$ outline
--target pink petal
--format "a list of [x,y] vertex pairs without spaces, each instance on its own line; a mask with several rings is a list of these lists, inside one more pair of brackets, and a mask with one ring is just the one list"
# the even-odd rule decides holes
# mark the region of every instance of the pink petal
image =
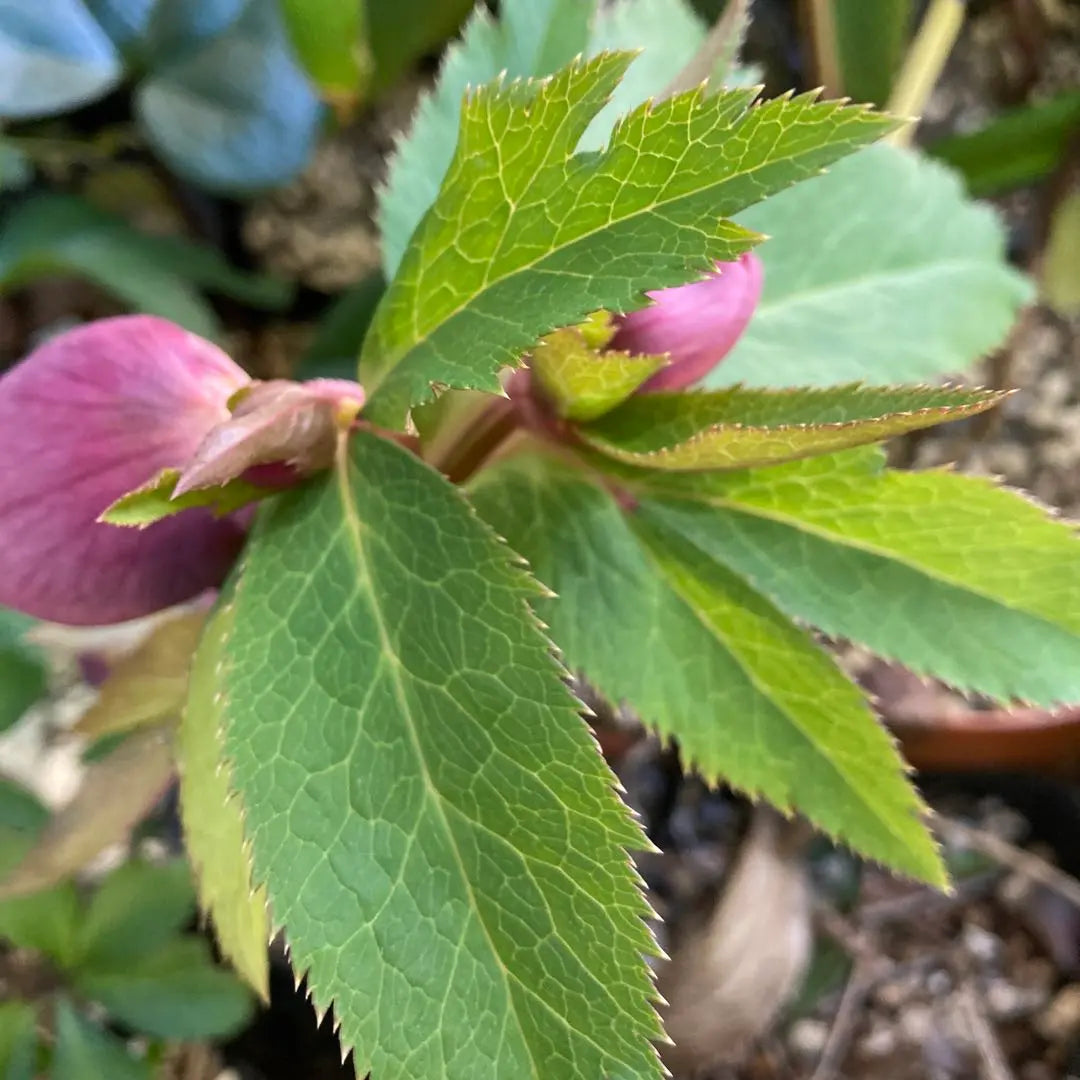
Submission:
[[328,467],[332,463],[341,430],[352,422],[364,403],[364,391],[358,383],[323,379],[301,384],[283,380],[254,383],[244,394],[229,417],[211,429],[183,472],[175,488],[174,497],[195,489],[219,486],[241,476],[262,486],[277,486],[271,478],[279,475],[281,486],[289,486],[295,479]]
[[129,316],[99,321],[56,336],[0,378],[0,458],[8,466],[0,476],[0,603],[52,621],[84,625],[105,624],[139,617],[188,599],[224,580],[244,541],[244,526],[236,519],[215,519],[208,511],[192,510],[139,530],[97,523],[97,516],[118,497],[145,483],[162,468],[182,468],[211,428],[228,416],[227,398],[250,380],[218,347],[164,320],[148,316]]
[[642,386],[641,391],[681,389],[703,378],[730,352],[750,321],[761,295],[763,272],[760,260],[752,253],[746,253],[735,262],[717,263],[717,271],[703,281],[648,294],[655,301],[650,307],[622,316],[620,328],[607,348],[641,354],[671,354],[672,363],[655,374]]

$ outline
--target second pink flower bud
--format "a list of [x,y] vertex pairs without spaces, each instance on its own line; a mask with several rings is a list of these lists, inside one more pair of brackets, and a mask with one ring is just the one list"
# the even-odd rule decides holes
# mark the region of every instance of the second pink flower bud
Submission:
[[682,389],[704,378],[732,349],[748,325],[760,298],[763,282],[763,266],[755,254],[748,252],[735,261],[716,264],[716,271],[702,281],[650,293],[651,306],[625,315],[618,320],[619,328],[607,348],[637,354],[670,354],[671,362],[646,381],[638,392]]

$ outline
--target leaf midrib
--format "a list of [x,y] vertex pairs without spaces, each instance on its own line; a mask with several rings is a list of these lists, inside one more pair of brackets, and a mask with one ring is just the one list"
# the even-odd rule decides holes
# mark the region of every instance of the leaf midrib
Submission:
[[643,490],[653,497],[658,495],[663,499],[698,506],[704,505],[749,517],[758,517],[813,536],[835,545],[849,548],[898,564],[923,577],[966,593],[1028,618],[1032,618],[1059,631],[1075,633],[1070,627],[1054,622],[1043,614],[1020,606],[997,595],[956,579],[946,573],[919,563],[906,556],[855,537],[839,534],[795,516],[716,496],[702,498],[664,490],[658,491],[647,487]]
[[[713,188],[739,180],[765,166],[759,164],[752,168],[741,168],[694,190],[666,200],[655,199],[632,213],[613,220],[607,220],[603,224],[576,236],[566,244],[552,249],[509,272],[492,280],[485,277],[482,287],[470,295],[420,336],[383,360],[383,375],[369,387],[369,394],[373,396],[383,384],[388,376],[412,353],[432,341],[439,330],[458,318],[473,305],[476,300],[497,285],[512,280],[521,274],[534,271],[550,258],[559,255],[617,225],[622,226],[644,216],[655,216],[658,209],[677,205],[683,201],[698,198]],[[740,225],[729,217],[719,217],[714,231],[708,234],[710,240],[718,239],[717,232],[723,224],[742,232],[752,242],[759,234]],[[767,160],[767,167],[774,167],[804,156],[807,151],[803,150]],[[744,123],[748,112],[755,107],[751,102],[736,123],[728,124],[724,130],[729,134]],[[514,210],[507,220],[507,228],[513,220]],[[575,154],[568,160],[568,164],[581,155]],[[415,312],[420,304],[414,303],[412,308]],[[414,298],[418,302],[421,298],[417,292]],[[605,155],[611,150],[609,142]],[[526,193],[533,189],[531,183]],[[437,200],[429,210],[437,206]],[[707,262],[707,254],[701,260]],[[518,205],[525,201],[519,198]]]
[[[645,551],[658,576],[703,627],[708,635],[718,641],[756,691],[784,716],[795,730],[799,731],[806,742],[822,757],[828,761],[835,773],[841,777],[846,788],[856,794],[870,816],[876,818],[905,851],[912,851],[907,839],[897,831],[887,816],[881,815],[875,802],[849,776],[839,763],[800,722],[787,705],[777,699],[770,690],[761,683],[752,668],[748,667],[742,656],[718,627],[712,624],[707,615],[679,586],[657,560],[653,559],[647,544],[643,544]],[[715,564],[716,560],[691,540],[680,534],[682,540],[686,543],[706,561]],[[745,585],[772,606],[771,601],[743,578]],[[873,723],[873,717],[867,712],[867,721]],[[725,568],[730,574],[735,572]]]
[[502,979],[509,1009],[525,1044],[529,1048],[530,1072],[534,1080],[540,1080],[534,1055],[527,1039],[509,983],[510,975],[500,956],[484,920],[472,885],[442,802],[442,797],[432,778],[401,677],[401,661],[391,641],[386,620],[371,580],[358,511],[349,481],[348,438],[340,437],[334,468],[346,529],[354,551],[357,567],[357,587],[367,594],[381,644],[381,652],[390,664],[390,674],[394,690],[429,797],[437,812],[450,850],[469,898],[471,910],[483,932]]
[[[410,740],[420,767],[424,784],[434,804],[470,902],[470,909],[483,933],[503,981],[509,1010],[514,1019],[529,1058],[530,1074],[535,1080],[541,1080],[535,1050],[527,1035],[528,1027],[523,1024],[511,986],[512,982],[522,987],[559,1023],[576,1037],[591,1044],[603,1059],[612,1059],[612,1052],[575,1027],[535,991],[531,989],[504,964],[487,925],[450,824],[443,798],[431,775],[400,675],[403,666],[392,644],[384,615],[367,569],[366,555],[359,515],[348,479],[349,463],[348,438],[341,437],[334,469],[346,527],[356,556],[358,588],[367,594],[378,632],[383,654],[390,661],[394,693],[406,723]],[[451,803],[451,809],[474,826],[478,825]]]

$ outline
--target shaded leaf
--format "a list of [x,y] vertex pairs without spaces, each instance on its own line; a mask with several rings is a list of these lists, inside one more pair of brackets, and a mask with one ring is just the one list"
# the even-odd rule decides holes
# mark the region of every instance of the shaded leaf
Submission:
[[897,435],[983,412],[1002,401],[1007,392],[924,387],[879,389],[856,385],[825,389],[759,390],[734,389],[699,393],[654,393],[638,396],[579,431],[587,442],[615,460],[654,469],[689,470],[729,469],[762,466],[885,440]]
[[45,954],[61,965],[75,962],[78,952],[79,900],[74,884],[66,883],[27,896],[0,901],[0,940],[6,939],[16,946]]
[[547,81],[482,86],[466,104],[457,154],[438,199],[418,231],[378,311],[361,356],[361,379],[369,393],[368,413],[375,422],[400,429],[410,407],[432,397],[431,385],[498,391],[497,373],[552,329],[578,322],[597,309],[626,311],[644,304],[643,291],[696,280],[716,260],[732,260],[759,239],[724,217],[808,175],[888,130],[894,121],[863,110],[804,97],[771,101],[752,109],[753,91],[730,91],[707,98],[694,91],[636,111],[618,126],[604,154],[571,156],[584,129],[618,83],[632,57],[618,53],[567,67]]
[[225,647],[226,748],[245,807],[257,879],[266,881],[275,916],[285,926],[294,963],[306,973],[320,1009],[333,1002],[344,1046],[355,1046],[357,1070],[388,1080],[416,1077],[539,1076],[553,1066],[568,1080],[661,1075],[651,1040],[659,1034],[643,955],[655,950],[642,916],[647,912],[625,852],[645,840],[612,789],[613,779],[582,722],[528,605],[540,592],[450,483],[392,442],[359,430],[335,472],[270,503],[249,549],[235,599],[235,624]]
[[222,1037],[234,1033],[249,1019],[253,1006],[252,997],[241,983],[228,972],[215,966],[206,943],[201,938],[190,937],[177,940],[155,951],[119,960],[110,970],[100,964],[75,972],[74,983],[79,992],[103,1005],[113,1017],[137,1031],[163,1038],[190,1040]]
[[269,276],[242,271],[230,265],[218,251],[177,237],[151,236],[139,232],[120,219],[98,209],[80,198],[42,193],[22,201],[8,217],[0,237],[0,287],[15,288],[46,275],[73,273],[88,279],[137,310],[157,314],[206,337],[215,337],[219,331],[215,314],[191,286],[222,294],[264,310],[280,310],[290,303],[294,287]]
[[120,497],[103,511],[98,520],[112,525],[143,528],[157,521],[194,507],[209,507],[216,516],[224,516],[274,493],[275,489],[254,485],[240,478],[235,478],[220,486],[192,490],[176,496],[175,491],[182,474],[181,469],[167,468],[157,473],[144,485]]
[[0,192],[8,192],[24,188],[34,179],[34,168],[28,156],[15,144],[0,137]]
[[321,120],[321,106],[306,77],[292,59],[276,0],[249,0],[238,17],[225,31],[206,40],[199,48],[156,70],[138,86],[135,97],[135,113],[160,155],[174,172],[190,181],[219,192],[245,192],[281,184],[292,178],[308,161]]
[[74,726],[77,733],[94,739],[179,717],[187,694],[189,668],[206,617],[201,611],[181,615],[158,625],[134,652],[111,665],[108,676],[100,689],[97,700]]
[[926,152],[961,172],[972,194],[983,196],[1036,182],[1053,172],[1064,155],[1070,139],[1080,124],[1080,91],[1068,91],[1051,98],[1005,111],[979,130],[950,136],[932,143]]
[[215,338],[220,330],[214,312],[190,283],[175,275],[138,233],[119,220],[101,213],[80,199],[61,195],[40,195],[19,203],[6,219],[0,234],[0,291],[12,290],[45,276],[73,273],[90,280],[134,310],[162,316],[206,338]]
[[157,1],[151,16],[146,33],[146,44],[150,53],[158,63],[186,56],[197,50],[198,46],[222,34],[236,21],[250,0],[200,0],[196,3],[175,3]]
[[710,782],[722,780],[785,809],[796,808],[819,827],[893,868],[940,885],[945,879],[934,845],[919,820],[921,804],[904,776],[901,760],[859,691],[802,629],[796,628],[760,591],[670,529],[649,507],[625,516],[613,496],[565,467],[541,457],[522,456],[479,475],[472,492],[480,513],[518,549],[558,598],[541,602],[537,609],[571,668],[580,671],[607,699],[626,703],[645,723],[678,740],[684,757]]
[[[10,830],[35,836],[49,820],[49,813],[47,809],[32,792],[15,782],[0,776],[0,830]],[[0,868],[6,870],[6,865]]]
[[560,416],[579,421],[594,419],[625,401],[644,382],[668,363],[667,357],[629,354],[611,351],[599,352],[590,346],[581,330],[577,328],[567,328],[551,333],[541,340],[532,353],[531,368],[533,376]]
[[48,686],[48,670],[46,658],[41,650],[25,639],[25,632],[35,624],[33,620],[13,610],[0,608],[0,732],[6,730],[23,716],[27,710],[44,696]]
[[172,775],[172,759],[167,737],[161,730],[152,730],[130,736],[106,757],[87,767],[82,784],[74,798],[55,815],[26,856],[0,883],[0,899],[25,896],[61,881],[77,872],[106,847],[124,839],[162,795]]
[[168,943],[185,925],[195,912],[195,896],[188,865],[180,858],[158,865],[135,859],[115,869],[94,892],[80,926],[79,967],[85,970],[113,964],[122,966]]
[[145,35],[155,7],[164,6],[159,0],[83,0],[98,24],[118,48],[125,49],[140,42]]
[[222,703],[217,689],[224,639],[231,627],[234,612],[229,598],[223,598],[207,625],[192,668],[189,695],[175,744],[181,783],[181,813],[188,853],[195,871],[200,903],[212,919],[223,954],[264,1001],[269,997],[268,947],[270,932],[265,889],[252,885],[250,848],[245,840],[242,808],[231,782],[231,770],[224,758],[224,734],[221,728]]
[[80,0],[38,0],[30,4],[23,0],[0,0],[0,118],[22,120],[45,116],[84,104],[104,94],[120,81],[122,71],[120,59],[107,35],[98,25]]
[[788,614],[836,636],[847,637],[918,672],[998,699],[1023,698],[1043,705],[1080,700],[1080,546],[1072,526],[1051,519],[1038,507],[986,479],[956,475],[948,471],[900,472],[884,469],[881,453],[869,449],[742,473],[667,475],[648,485],[665,493],[652,501],[653,512],[710,556],[750,580]]
[[357,357],[369,325],[386,286],[381,274],[376,273],[364,279],[344,292],[321,318],[314,338],[297,365],[294,375],[298,378],[326,377],[351,378],[355,375]]
[[366,17],[365,0],[282,0],[282,9],[290,40],[299,60],[320,91],[323,98],[347,116],[360,104],[364,97],[372,74],[372,59],[366,35]]
[[[447,49],[434,90],[422,99],[407,135],[401,140],[390,165],[386,184],[379,194],[378,217],[386,281],[394,278],[411,236],[434,201],[455,152],[463,98],[468,89],[490,81],[504,71],[509,79],[548,75],[586,50],[588,21],[596,0],[504,0],[498,23],[478,4],[459,41]],[[389,21],[390,6],[377,3],[369,6],[373,47],[381,65],[388,49],[379,42],[379,23]],[[417,23],[400,19],[401,7],[395,4],[389,29],[401,44],[403,28]],[[474,5],[463,3],[460,18]]]
[[828,0],[832,9],[841,79],[841,85],[834,89],[855,100],[872,102],[885,107],[909,40],[914,9],[914,0],[879,0],[871,5],[862,0]]
[[882,385],[959,372],[1003,340],[1020,307],[1034,297],[1030,283],[1006,265],[1004,232],[991,209],[965,200],[957,178],[939,165],[892,146],[876,146],[834,166],[829,173],[781,194],[739,216],[740,225],[768,233],[771,239],[757,250],[764,265],[764,294],[752,321],[733,351],[706,381],[710,387],[742,383],[753,386],[828,385],[857,380]]
[[1050,236],[1044,252],[1040,277],[1044,301],[1065,318],[1080,313],[1080,184],[1072,192],[1059,202],[1053,214]]
[[0,1075],[6,1080],[34,1080],[37,1041],[36,1028],[36,1010],[30,1003],[19,1000],[0,1001]]
[[[6,939],[17,946],[42,952],[63,963],[73,959],[77,952],[78,896],[72,884],[66,882],[58,887],[21,898],[0,901],[0,940]],[[9,781],[1,781],[0,786],[0,875],[5,875],[16,866],[33,847],[35,840],[49,820],[49,812],[31,793]]]
[[434,51],[455,32],[474,6],[473,0],[398,0],[392,4],[382,0],[365,0],[371,49],[376,65],[377,90],[392,86],[405,71],[426,54]]
[[106,1077],[110,1080],[152,1080],[154,1074],[151,1065],[146,1060],[136,1060],[118,1037],[102,1030],[77,1012],[71,1002],[64,996],[57,1000],[55,1011],[56,1035],[50,1074],[51,1080],[101,1080]]

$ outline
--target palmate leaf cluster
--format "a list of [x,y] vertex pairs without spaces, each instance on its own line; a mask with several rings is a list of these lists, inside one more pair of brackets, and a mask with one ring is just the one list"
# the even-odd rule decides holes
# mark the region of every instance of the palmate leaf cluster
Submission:
[[[810,627],[862,643],[921,672],[999,698],[1051,703],[1080,695],[1080,551],[1070,529],[992,483],[943,472],[892,472],[873,443],[995,405],[1000,395],[931,387],[851,386],[852,374],[879,384],[958,368],[995,342],[1028,291],[1003,265],[993,219],[961,202],[949,175],[887,148],[864,151],[894,123],[866,109],[800,95],[754,105],[754,91],[698,89],[634,108],[596,137],[609,97],[625,95],[634,57],[615,51],[576,61],[591,32],[550,3],[506,5],[502,24],[477,15],[402,151],[383,201],[391,279],[359,360],[371,424],[342,441],[332,470],[264,505],[244,559],[202,638],[180,744],[188,837],[204,897],[227,952],[257,981],[259,939],[280,927],[321,1011],[333,1006],[344,1045],[376,1080],[660,1077],[647,908],[627,852],[646,846],[566,687],[571,670],[670,738],[702,775],[803,814],[831,836],[909,875],[941,885],[944,872],[898,755],[859,691],[820,646]],[[761,242],[764,231],[778,235],[758,331],[731,358],[757,386],[632,396],[635,374],[574,329],[600,308],[621,313],[644,305],[644,290],[684,284]],[[431,401],[499,401],[500,374],[534,350],[544,356],[572,441],[525,437],[459,487],[388,433],[411,431]],[[780,231],[802,217],[838,248],[814,281],[811,259]],[[531,16],[553,30],[529,53],[516,23]],[[939,300],[904,328],[900,315],[929,294]],[[830,205],[836,237],[801,205]],[[947,299],[964,293],[973,305],[950,322]],[[872,349],[879,371],[856,355],[884,318]],[[895,207],[866,186],[871,175],[897,194]],[[912,190],[931,193],[932,206],[915,215]],[[958,215],[949,239],[936,226],[945,211]],[[840,212],[866,195],[866,215]]]

